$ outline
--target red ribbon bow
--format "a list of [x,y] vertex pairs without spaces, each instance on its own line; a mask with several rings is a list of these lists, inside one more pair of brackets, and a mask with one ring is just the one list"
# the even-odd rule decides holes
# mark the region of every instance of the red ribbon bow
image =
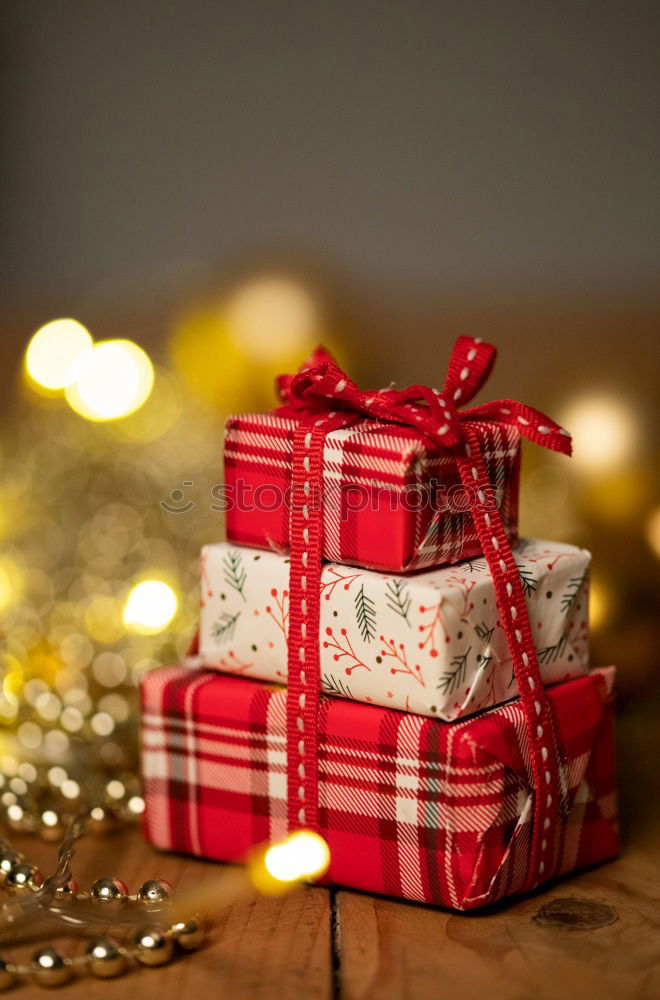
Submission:
[[488,379],[496,358],[496,347],[477,338],[461,336],[457,340],[451,356],[443,390],[416,385],[400,390],[391,388],[368,392],[360,390],[357,386],[336,363],[330,353],[323,347],[318,347],[296,375],[281,375],[277,381],[280,398],[288,409],[309,414],[342,411],[361,416],[394,422],[415,428],[449,449],[465,439],[465,424],[474,421],[502,423],[516,426],[525,437],[542,446],[569,455],[571,451],[571,438],[567,431],[536,409],[514,400],[501,400],[462,410],[457,407],[470,401]]

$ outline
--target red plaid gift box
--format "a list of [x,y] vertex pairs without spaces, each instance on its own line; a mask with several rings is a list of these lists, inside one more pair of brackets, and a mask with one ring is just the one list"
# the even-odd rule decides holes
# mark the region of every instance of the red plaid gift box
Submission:
[[[322,487],[324,540],[323,555],[328,560],[390,571],[405,571],[459,561],[481,553],[480,543],[464,494],[454,456],[413,429],[368,419],[328,432],[323,446]],[[292,464],[294,439],[299,420],[291,415],[265,413],[229,417],[225,431],[225,472],[227,537],[234,542],[281,551],[289,549],[290,536]],[[517,542],[520,436],[516,427],[476,423],[493,492],[489,500],[499,508],[510,542]]]
[[[460,337],[452,353],[443,391],[419,386],[362,392],[320,347],[297,375],[279,377],[278,386],[283,406],[272,413],[230,417],[225,432],[225,504],[228,538],[234,542],[282,551],[296,543],[295,514],[299,508],[322,512],[321,558],[397,573],[462,560],[484,551],[474,522],[476,509],[498,514],[506,539],[514,544],[517,539],[520,432],[544,447],[567,452],[568,433],[539,412],[517,401],[505,400],[460,410],[485,383],[495,359],[495,348],[476,338]],[[479,484],[459,469],[468,438],[470,452],[480,459]]]
[[[329,843],[332,859],[328,880],[345,886],[461,909],[476,908],[524,890],[528,884],[534,816],[529,739],[520,699],[456,724],[336,699],[322,698],[319,720],[319,791],[318,830]],[[158,847],[226,861],[243,859],[254,845],[281,838],[287,831],[287,785],[286,692],[280,688],[183,666],[152,671],[142,682],[143,722],[143,766],[147,837]],[[546,857],[542,880],[611,858],[618,853],[611,698],[613,667],[550,688],[547,692],[557,739],[561,746],[559,830],[548,830],[552,857]]]

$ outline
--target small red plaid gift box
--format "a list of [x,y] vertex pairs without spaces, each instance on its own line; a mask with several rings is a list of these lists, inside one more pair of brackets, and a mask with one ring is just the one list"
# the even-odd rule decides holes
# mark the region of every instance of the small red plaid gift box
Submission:
[[[324,531],[323,557],[332,561],[397,572],[456,562],[482,552],[453,456],[432,443],[414,429],[363,419],[348,427],[330,431],[325,438],[322,473],[322,496]],[[288,551],[290,540],[292,457],[298,418],[282,413],[230,416],[225,427],[225,473],[227,538],[239,544]],[[493,492],[487,502],[498,505],[507,534],[513,544],[517,541],[520,439],[517,428],[476,423]]]
[[[540,848],[544,859],[534,871],[532,843],[540,838],[534,830],[534,796],[542,793],[531,772],[529,733],[520,699],[457,724],[331,698],[322,698],[319,716],[318,830],[328,842],[332,857],[328,880],[350,887],[460,909],[476,908],[536,886],[546,880],[615,856],[618,852],[611,692],[614,670],[610,667],[547,689],[556,740],[562,748],[555,819],[544,820]],[[287,833],[287,719],[285,690],[261,683],[184,666],[157,669],[142,681],[142,754],[147,836],[156,847],[229,862],[243,859],[254,845],[278,840]]]
[[[498,512],[507,541],[515,544],[517,536],[520,433],[551,450],[568,451],[568,433],[533,408],[509,399],[460,410],[483,385],[494,363],[496,349],[476,338],[460,337],[453,350],[443,391],[417,385],[401,390],[360,391],[324,350],[319,348],[296,376],[281,376],[278,383],[282,406],[274,412],[229,417],[225,433],[225,490],[222,507],[226,511],[227,537],[236,543],[284,551],[296,543],[295,510],[321,511],[322,528],[321,557],[333,561],[399,573],[462,560],[483,552],[474,518],[475,505],[483,512]],[[462,467],[458,456],[464,456],[467,438],[480,463],[479,484],[475,465]]]

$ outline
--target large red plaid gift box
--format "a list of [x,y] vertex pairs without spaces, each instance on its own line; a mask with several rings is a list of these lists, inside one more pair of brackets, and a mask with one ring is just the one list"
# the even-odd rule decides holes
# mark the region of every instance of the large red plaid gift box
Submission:
[[[298,374],[278,379],[282,406],[274,412],[230,417],[225,428],[225,503],[228,538],[235,543],[284,551],[296,540],[295,515],[299,509],[319,511],[322,524],[320,556],[333,561],[399,573],[459,561],[483,552],[474,517],[475,504],[484,512],[497,512],[507,539],[514,544],[517,538],[520,433],[553,450],[567,450],[567,433],[538,411],[515,401],[505,400],[460,410],[484,384],[494,363],[495,349],[476,338],[458,338],[442,392],[422,386],[362,393],[326,352],[320,348]],[[476,483],[476,465],[462,463],[468,438],[470,452],[479,455],[482,474]]]
[[[472,909],[523,891],[553,877],[611,858],[618,852],[611,697],[613,667],[547,688],[552,720],[562,751],[556,820],[543,822],[541,846],[545,859],[537,869],[532,853],[535,785],[524,709],[519,699],[464,721],[451,723],[333,698],[322,698],[319,715],[318,794],[317,829],[328,842],[332,859],[328,879],[340,885],[461,909]],[[277,840],[287,833],[287,716],[285,691],[262,683],[184,666],[151,671],[142,681],[143,730],[142,761],[148,839],[158,847],[226,861],[242,860],[254,845]]]
[[[450,566],[425,570],[407,577],[325,562],[320,574],[320,672],[323,692],[451,721],[511,699],[519,692],[497,601],[492,575],[484,558],[478,558]],[[287,643],[291,605],[289,589],[290,559],[275,553],[222,543],[204,547],[201,558],[201,596],[199,653],[203,666],[256,679],[287,683]],[[563,543],[526,539],[512,550],[523,589],[543,681],[548,685],[589,671],[587,612],[590,554],[584,549]]]

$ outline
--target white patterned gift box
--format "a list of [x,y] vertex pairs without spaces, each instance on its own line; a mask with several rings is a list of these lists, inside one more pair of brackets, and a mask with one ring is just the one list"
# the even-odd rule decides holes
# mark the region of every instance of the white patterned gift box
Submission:
[[[504,632],[500,622],[492,581],[485,559],[479,558],[402,577],[334,563],[324,563],[321,581],[320,662],[324,693],[451,721],[514,698],[518,693]],[[206,546],[201,555],[201,610],[199,652],[202,664],[220,671],[285,684],[287,677],[288,583],[289,559],[283,555],[225,543]],[[514,552],[527,604],[544,682],[550,684],[588,672],[588,595],[590,552],[567,544],[537,540],[522,540]]]

